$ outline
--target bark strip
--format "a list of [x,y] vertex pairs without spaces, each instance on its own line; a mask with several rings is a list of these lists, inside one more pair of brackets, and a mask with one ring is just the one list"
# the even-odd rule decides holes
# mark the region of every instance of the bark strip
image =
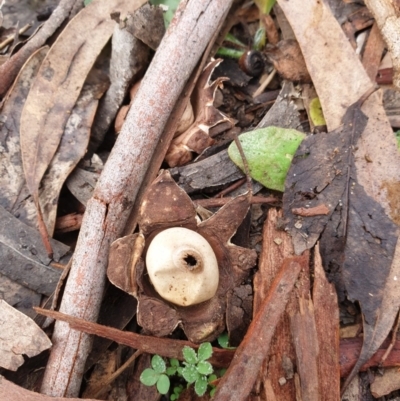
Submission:
[[267,295],[256,316],[252,322],[246,335],[236,352],[231,365],[226,373],[221,380],[214,397],[214,401],[228,401],[233,399],[237,401],[246,400],[256,380],[263,361],[268,354],[268,352],[274,332],[289,299],[290,294],[302,267],[302,257],[293,257],[285,260],[281,269],[275,278]]

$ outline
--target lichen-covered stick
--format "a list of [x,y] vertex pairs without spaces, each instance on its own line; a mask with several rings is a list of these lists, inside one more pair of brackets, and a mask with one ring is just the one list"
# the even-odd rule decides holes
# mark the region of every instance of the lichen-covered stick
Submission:
[[[182,4],[159,47],[136,96],[121,132],[94,192],[92,199],[88,202],[70,273],[64,294],[60,310],[65,313],[92,321],[97,319],[104,286],[109,246],[121,233],[164,127],[177,99],[213,34],[225,17],[233,0],[190,0]],[[42,391],[48,395],[73,397],[78,395],[85,362],[91,343],[90,337],[83,333],[71,330],[65,322],[57,322],[52,339],[54,344],[45,374]]]

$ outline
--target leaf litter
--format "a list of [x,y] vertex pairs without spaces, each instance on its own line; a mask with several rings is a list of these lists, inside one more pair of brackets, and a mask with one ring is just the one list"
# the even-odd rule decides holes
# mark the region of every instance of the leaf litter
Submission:
[[[374,353],[388,333],[398,302],[394,299],[396,270],[398,228],[388,216],[395,218],[396,168],[398,157],[394,157],[387,176],[385,170],[393,150],[391,146],[373,151],[376,138],[372,132],[379,132],[381,142],[385,141],[391,133],[385,118],[379,121],[381,109],[376,107],[378,100],[377,94],[360,98],[364,86],[369,87],[363,75],[359,82],[353,78],[352,83],[361,84],[356,88],[338,81],[345,89],[343,96],[331,95],[332,87],[317,74],[326,73],[313,58],[313,49],[302,39],[300,23],[306,29],[316,31],[314,10],[296,21],[292,17],[295,8],[300,4],[296,1],[291,11],[281,4],[298,38],[301,50],[317,91],[330,133],[307,136],[300,146],[289,171],[284,196],[284,209],[296,253],[313,248],[319,238],[321,242],[321,254],[330,279],[335,283],[341,300],[347,297],[360,303],[364,321],[364,344],[361,356],[353,373]],[[58,198],[63,182],[84,154],[97,103],[104,90],[89,89],[89,106],[78,99],[77,94],[85,95],[84,81],[97,55],[77,73],[76,88],[66,104],[59,95],[65,88],[44,82],[41,74],[34,85],[24,113],[22,135],[32,123],[33,129],[43,123],[43,110],[54,107],[70,111],[81,103],[87,115],[78,114],[76,125],[72,124],[69,136],[64,112],[58,118],[36,130],[32,142],[38,151],[45,144],[47,156],[34,161],[28,151],[29,147],[24,137],[24,161],[30,193],[37,199],[40,190],[43,215],[50,234],[54,225]],[[226,167],[234,178],[243,176],[226,157],[225,150],[215,160],[224,162],[217,169],[212,161],[206,174],[200,164],[211,161],[214,156],[203,155],[203,160],[173,170],[177,174],[188,173],[182,185],[197,198],[200,190],[209,189],[214,176]],[[292,102],[294,91],[281,91],[280,97],[264,120],[272,120],[292,129],[299,114]],[[197,88],[195,92],[200,104],[207,104],[218,119],[225,116],[212,107],[218,87],[224,79],[213,77],[209,95]],[[37,90],[40,85],[50,85],[59,94],[48,104],[44,103],[42,110],[29,111],[29,107],[41,99]],[[346,76],[354,63],[352,58],[346,56],[344,62],[336,64],[340,77]],[[195,112],[196,121],[192,128],[203,130],[203,116],[207,114],[207,108],[197,106]],[[293,109],[293,119],[286,123],[277,110],[282,104]],[[43,141],[37,141],[44,132],[57,131],[60,135],[48,147],[46,134]],[[69,143],[77,141],[75,136],[82,127],[84,133],[78,137],[82,144],[73,149],[74,155],[70,157]],[[292,78],[285,70],[296,73],[296,66],[281,68],[274,59],[279,74]],[[203,148],[185,148],[187,142],[180,142],[191,159],[192,152],[201,153]],[[230,178],[218,177],[214,188],[226,186]],[[23,181],[18,181],[16,193],[27,190]],[[331,55],[326,54],[325,61],[333,65]],[[331,42],[325,51],[331,52],[335,45]],[[328,17],[326,9],[322,9],[320,17]],[[111,111],[111,116],[105,121],[108,126],[115,111]],[[215,141],[206,135],[208,146]],[[198,185],[194,180],[201,176],[203,181]],[[249,121],[250,112],[240,122]],[[304,67],[297,74],[308,74]],[[298,322],[299,331],[304,326],[304,322]],[[284,49],[284,41],[275,48]],[[228,303],[232,302],[232,294],[228,294]],[[173,315],[174,327],[179,319]],[[305,384],[305,371],[300,375]],[[204,74],[205,82],[208,86],[208,76]],[[123,89],[118,96],[121,103]],[[212,125],[207,123],[206,133]],[[14,146],[17,157],[19,147]],[[370,21],[359,22],[363,26]],[[94,53],[100,51],[100,43]],[[57,49],[57,41],[52,50]],[[144,285],[139,279],[139,287]],[[282,85],[287,88],[287,82]]]

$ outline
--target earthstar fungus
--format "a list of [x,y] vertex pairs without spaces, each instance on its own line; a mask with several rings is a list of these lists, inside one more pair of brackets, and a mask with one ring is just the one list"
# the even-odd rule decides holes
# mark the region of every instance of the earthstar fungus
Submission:
[[[199,223],[195,207],[188,195],[174,182],[168,171],[163,171],[150,186],[142,202],[138,220],[140,232],[118,239],[111,246],[107,275],[113,284],[137,298],[138,302],[137,319],[145,331],[156,336],[164,336],[169,334],[180,324],[189,340],[195,342],[212,341],[225,329],[230,313],[227,296],[246,279],[251,268],[255,265],[257,256],[255,251],[234,245],[230,241],[249,210],[249,193],[235,198],[206,220]],[[229,332],[236,327],[227,327]],[[203,261],[204,249],[206,255]]]

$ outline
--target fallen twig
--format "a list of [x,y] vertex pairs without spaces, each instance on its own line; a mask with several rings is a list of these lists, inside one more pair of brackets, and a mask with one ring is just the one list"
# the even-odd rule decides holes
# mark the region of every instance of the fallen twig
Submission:
[[[183,360],[182,350],[185,345],[196,349],[200,346],[188,341],[141,335],[136,333],[124,331],[115,328],[104,326],[99,324],[86,321],[60,312],[47,310],[40,308],[34,308],[37,312],[46,316],[52,318],[68,323],[71,328],[90,334],[98,335],[99,336],[150,354],[157,354],[164,357],[173,358]],[[234,350],[229,350],[217,348],[213,348],[213,354],[209,361],[214,367],[224,368],[228,367],[234,355]]]
[[[214,32],[226,15],[231,4],[229,0],[194,0],[187,3],[183,2],[177,16],[164,37],[142,82],[116,143],[99,180],[93,196],[88,202],[69,277],[66,286],[60,310],[65,313],[81,317],[90,321],[96,320],[98,314],[105,281],[105,274],[110,244],[121,234],[162,132],[172,110],[188,79]],[[54,345],[47,367],[42,390],[54,396],[67,395],[72,397],[79,393],[84,363],[91,346],[91,336],[70,329],[66,322],[56,322],[53,338]]]

